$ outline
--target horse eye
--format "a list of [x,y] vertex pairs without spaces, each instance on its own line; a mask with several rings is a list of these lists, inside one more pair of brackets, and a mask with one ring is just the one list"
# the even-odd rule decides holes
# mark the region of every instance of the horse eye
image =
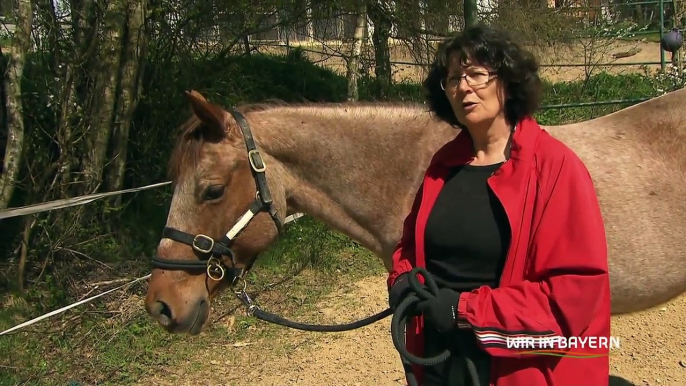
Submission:
[[213,185],[205,189],[202,196],[203,201],[209,201],[216,200],[222,197],[225,191],[225,186],[223,185]]

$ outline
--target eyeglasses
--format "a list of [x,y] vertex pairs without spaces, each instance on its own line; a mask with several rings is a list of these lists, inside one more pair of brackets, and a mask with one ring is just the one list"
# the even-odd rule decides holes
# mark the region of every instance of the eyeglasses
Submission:
[[463,77],[469,86],[479,86],[488,83],[492,78],[492,76],[496,73],[492,72],[483,70],[478,70],[476,71],[472,71],[460,76],[450,76],[446,78],[441,79],[440,83],[441,87],[444,91],[448,89],[453,90],[458,88]]

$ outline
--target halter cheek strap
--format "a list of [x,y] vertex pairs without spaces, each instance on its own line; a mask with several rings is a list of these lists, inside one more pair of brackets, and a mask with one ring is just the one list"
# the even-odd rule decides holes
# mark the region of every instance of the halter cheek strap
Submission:
[[[233,286],[238,279],[242,278],[250,267],[244,269],[238,268],[235,259],[235,254],[231,247],[237,235],[244,229],[259,212],[265,211],[269,213],[276,225],[278,234],[283,233],[283,224],[279,218],[266,179],[266,166],[260,152],[257,147],[246,119],[240,112],[231,109],[229,110],[241,129],[246,144],[251,171],[256,184],[256,195],[255,199],[248,209],[237,221],[229,231],[217,240],[205,234],[193,235],[171,227],[165,227],[162,232],[162,238],[170,239],[190,246],[201,256],[200,260],[167,259],[153,256],[152,261],[153,268],[172,270],[203,271],[213,280],[218,281],[229,279]],[[225,256],[230,258],[231,266],[224,265]]]

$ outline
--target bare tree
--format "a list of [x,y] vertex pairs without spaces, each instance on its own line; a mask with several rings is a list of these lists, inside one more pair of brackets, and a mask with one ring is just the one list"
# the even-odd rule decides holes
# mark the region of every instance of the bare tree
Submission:
[[116,95],[122,48],[122,40],[126,18],[127,0],[113,0],[108,3],[104,15],[103,43],[100,48],[95,74],[94,109],[90,129],[86,138],[86,152],[83,162],[83,172],[85,179],[84,189],[83,193],[91,193],[99,189],[105,164],[109,139],[111,135],[116,105]]
[[386,0],[367,0],[367,9],[369,17],[374,27],[372,35],[372,40],[374,48],[375,70],[375,77],[377,84],[377,93],[376,97],[382,99],[386,98],[389,89],[391,85],[391,56],[390,52],[389,41],[392,25],[390,8]]
[[[127,147],[129,134],[134,112],[138,104],[144,66],[142,57],[147,45],[147,36],[145,27],[147,4],[147,0],[130,0],[127,9],[126,33],[123,42],[123,48],[121,60],[121,76],[119,84],[120,92],[118,96],[112,133],[112,141],[109,148],[109,158],[111,162],[106,185],[107,190],[118,190],[123,188],[124,177],[127,157]],[[118,205],[121,200],[121,196],[116,196],[113,204]]]
[[353,101],[359,100],[358,81],[360,65],[360,59],[363,41],[365,40],[367,22],[366,5],[364,1],[358,1],[357,7],[358,9],[351,53],[347,61],[348,100]]
[[19,0],[15,20],[16,27],[10,49],[10,56],[7,66],[7,73],[5,77],[6,105],[6,116],[8,128],[8,135],[2,172],[0,176],[0,209],[6,208],[10,202],[19,173],[25,134],[24,129],[21,82],[27,55],[29,51],[31,39],[31,29],[33,17],[33,13],[31,0]]

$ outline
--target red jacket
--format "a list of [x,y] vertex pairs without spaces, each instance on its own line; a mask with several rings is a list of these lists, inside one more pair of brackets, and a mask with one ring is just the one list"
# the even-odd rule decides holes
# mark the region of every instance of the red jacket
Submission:
[[[522,354],[506,345],[506,337],[538,337],[543,336],[592,337],[591,343],[598,343],[598,337],[610,337],[610,294],[607,250],[604,226],[595,190],[590,175],[581,160],[567,147],[544,130],[530,117],[518,124],[512,139],[510,159],[487,181],[505,208],[512,233],[511,242],[499,287],[495,289],[486,286],[461,294],[458,306],[458,328],[471,329],[476,334],[481,348],[492,356],[491,386],[608,386],[609,374],[609,349],[587,347],[558,348],[572,355],[584,352],[598,355],[591,358],[583,358]],[[389,287],[398,276],[416,266],[425,267],[424,236],[428,216],[451,167],[472,161],[472,142],[467,132],[463,131],[434,155],[404,226],[403,235],[393,256],[393,268],[388,279]],[[406,335],[406,347],[413,354],[423,356],[422,316],[409,320]],[[421,367],[414,365],[414,372],[421,385]]]

